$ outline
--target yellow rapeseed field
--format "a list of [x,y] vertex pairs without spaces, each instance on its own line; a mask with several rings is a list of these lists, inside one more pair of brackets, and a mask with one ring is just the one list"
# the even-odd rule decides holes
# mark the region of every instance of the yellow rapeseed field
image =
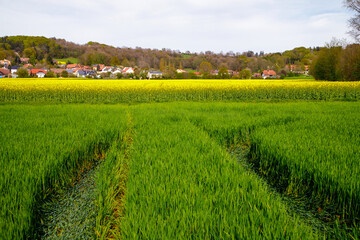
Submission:
[[324,88],[359,88],[360,82],[335,82],[308,80],[264,80],[260,79],[242,80],[206,80],[208,79],[200,80],[115,80],[105,80],[79,79],[73,78],[75,79],[0,79],[0,90],[35,91],[57,91],[61,90],[100,91],[145,90],[143,91],[156,90],[192,90],[209,89],[224,90],[233,89],[244,90],[258,88],[286,88],[290,89],[303,88],[315,89]]
[[359,99],[360,93],[360,82],[335,82],[308,80],[264,80],[260,79],[248,80],[190,80],[105,80],[83,79],[0,79],[0,103],[22,102],[62,102],[115,103],[183,101],[236,101],[259,100],[353,100]]

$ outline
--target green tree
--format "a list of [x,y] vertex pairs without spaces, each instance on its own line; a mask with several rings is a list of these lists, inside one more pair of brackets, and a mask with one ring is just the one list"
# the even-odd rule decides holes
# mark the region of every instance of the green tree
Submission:
[[19,68],[17,71],[17,74],[19,78],[27,78],[29,77],[29,73],[27,69],[23,68]]
[[247,68],[249,63],[251,62],[251,59],[246,56],[242,55],[240,56],[239,56],[237,60],[239,68],[239,70],[241,70]]
[[117,79],[122,79],[123,78],[123,74],[121,73],[117,73],[116,75]]
[[49,53],[46,57],[46,63],[49,65],[53,65],[53,60],[51,56],[50,55]]
[[211,63],[207,62],[208,61],[203,61],[200,65],[199,69],[200,73],[205,74],[210,74],[211,70],[212,70],[212,66]]
[[56,74],[52,71],[48,71],[45,76],[45,77],[50,78],[55,78],[56,76]]
[[166,73],[168,69],[166,59],[162,58],[161,57],[159,67],[161,72],[165,73],[165,71]]
[[6,58],[6,53],[5,52],[0,50],[0,60],[2,60]]
[[33,65],[34,65],[38,62],[37,61],[35,56],[31,56],[29,62],[30,63]]
[[218,77],[221,79],[228,79],[230,78],[230,74],[228,73],[228,69],[224,66],[220,68],[218,73]]
[[19,65],[21,62],[20,58],[17,54],[14,60],[14,65]]
[[359,81],[360,79],[360,45],[358,44],[351,44],[353,45],[349,45],[341,52],[339,60],[339,69],[341,73],[342,80],[349,81]]
[[118,57],[117,56],[113,56],[111,59],[110,63],[113,67],[114,66],[120,65],[120,61]]
[[69,76],[69,73],[65,70],[61,72],[61,77],[66,78]]
[[252,75],[251,76],[251,71],[248,69],[243,69],[243,70],[239,72],[239,78],[244,79],[250,79]]
[[122,62],[121,63],[122,66],[126,67],[130,67],[130,64],[127,58],[124,58]]
[[313,63],[310,74],[314,76],[315,79],[320,80],[337,81],[341,80],[341,75],[339,70],[338,69],[339,57],[342,50],[342,48],[340,47],[334,47],[336,46],[328,48],[323,48],[320,52],[318,57]]
[[182,61],[180,59],[179,65],[179,69],[183,69]]
[[34,48],[33,47],[29,47],[24,49],[24,53],[25,57],[29,58],[33,57],[36,58],[36,52]]

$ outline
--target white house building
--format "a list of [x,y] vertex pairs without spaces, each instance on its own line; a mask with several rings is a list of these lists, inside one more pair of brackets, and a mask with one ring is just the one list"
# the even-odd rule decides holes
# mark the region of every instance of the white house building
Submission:
[[134,69],[130,67],[125,67],[122,71],[123,74],[134,74]]
[[147,75],[148,80],[149,79],[156,78],[161,78],[162,76],[162,72],[158,71],[149,71]]

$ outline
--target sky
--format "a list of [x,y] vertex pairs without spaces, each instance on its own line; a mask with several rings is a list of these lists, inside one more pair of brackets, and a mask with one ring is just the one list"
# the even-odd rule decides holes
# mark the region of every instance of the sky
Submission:
[[129,1],[117,0],[16,0],[12,1],[0,0],[1,11],[0,18],[2,25],[0,32],[0,36],[7,36],[20,35],[54,37],[81,44],[91,41],[99,42],[117,47],[138,47],[156,49],[166,48],[175,50],[195,52],[210,51],[218,53],[223,52],[265,51],[265,53],[280,52],[302,46],[306,47],[323,46],[334,38],[352,40],[345,32],[349,31],[347,20],[351,17],[351,13],[343,7],[342,0],[217,0],[136,0]]

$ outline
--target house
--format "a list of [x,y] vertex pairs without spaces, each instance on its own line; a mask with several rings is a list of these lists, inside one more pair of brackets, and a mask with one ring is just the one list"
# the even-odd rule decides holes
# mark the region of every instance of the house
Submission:
[[74,71],[71,69],[66,69],[64,70],[68,72],[68,74],[74,74]]
[[96,75],[97,72],[95,71],[87,71],[79,70],[75,73],[77,77],[86,77],[92,75]]
[[53,68],[49,70],[51,71],[58,75],[62,75],[61,74],[65,69],[64,69]]
[[47,72],[46,70],[42,69],[31,69],[29,73],[31,76],[37,76],[39,78],[44,78]]
[[238,71],[228,70],[228,72],[231,76],[235,76],[240,74],[239,73]]
[[254,73],[252,77],[258,79],[262,78],[261,77],[261,74],[259,73]]
[[31,64],[26,64],[22,66],[24,67],[22,68],[30,68],[34,66]]
[[4,66],[6,68],[9,66],[11,66],[11,61],[10,61],[6,59],[2,60],[0,60],[0,65]]
[[80,65],[78,64],[68,64],[66,67],[66,69],[73,69],[80,68]]
[[88,66],[84,65],[86,66],[82,66],[81,69],[84,71],[92,71],[93,70],[92,67]]
[[179,73],[186,73],[188,72],[182,69],[177,69],[176,72]]
[[5,68],[1,68],[0,71],[0,78],[8,77],[8,76],[10,72],[11,71]]
[[19,66],[11,66],[11,74],[15,74],[19,68],[22,68]]
[[102,71],[105,67],[105,65],[103,64],[99,64],[99,71]]
[[277,75],[275,71],[271,70],[264,70],[262,74],[263,79],[270,78],[276,78]]
[[103,73],[112,72],[113,71],[113,67],[108,66],[104,67],[101,71]]
[[292,72],[302,74],[308,74],[310,69],[310,65],[302,65],[304,66],[296,65],[290,65],[290,68],[289,66],[285,67]]
[[123,74],[134,74],[134,69],[130,67],[125,67],[122,71]]
[[156,78],[161,78],[162,76],[162,72],[160,71],[149,71],[147,75],[148,80],[149,79]]
[[99,64],[94,64],[96,65],[92,65],[92,70],[97,71],[101,70],[100,69],[100,68]]
[[211,70],[210,74],[211,72],[211,75],[218,75],[219,74],[219,70]]
[[121,69],[118,67],[112,70],[114,71],[111,73],[115,74],[122,73],[122,69]]

